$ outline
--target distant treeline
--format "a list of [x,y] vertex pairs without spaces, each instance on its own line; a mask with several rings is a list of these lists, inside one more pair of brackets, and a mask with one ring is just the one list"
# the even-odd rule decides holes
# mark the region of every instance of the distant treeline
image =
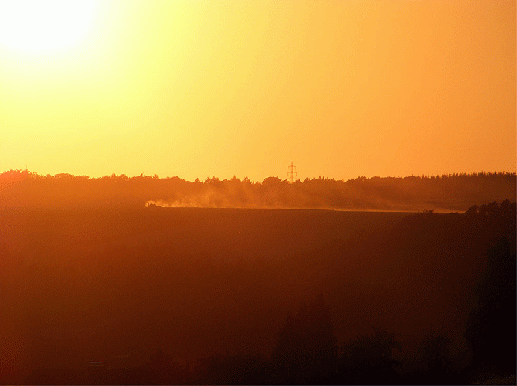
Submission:
[[160,178],[156,175],[129,177],[123,174],[92,178],[85,176],[76,176],[66,173],[42,176],[27,170],[11,170],[0,174],[0,207],[66,207],[83,206],[108,207],[135,206],[168,206],[270,208],[305,208],[401,210],[421,211],[426,210],[442,210],[465,211],[474,203],[480,204],[508,199],[514,201],[516,194],[516,174],[508,172],[459,173],[437,176],[381,177],[367,178],[363,176],[345,181],[321,177],[296,181],[292,184],[277,177],[269,177],[260,182],[253,182],[246,178],[242,180],[235,178],[221,180],[215,177],[201,181],[197,179],[193,182],[176,177]]

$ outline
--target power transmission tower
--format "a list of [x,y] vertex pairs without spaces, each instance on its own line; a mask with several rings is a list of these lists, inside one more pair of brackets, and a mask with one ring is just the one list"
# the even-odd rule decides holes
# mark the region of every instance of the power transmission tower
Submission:
[[294,181],[294,176],[296,175],[297,177],[297,172],[295,171],[296,167],[296,166],[293,165],[293,162],[290,163],[292,164],[288,166],[288,170],[287,174],[290,180],[291,185]]

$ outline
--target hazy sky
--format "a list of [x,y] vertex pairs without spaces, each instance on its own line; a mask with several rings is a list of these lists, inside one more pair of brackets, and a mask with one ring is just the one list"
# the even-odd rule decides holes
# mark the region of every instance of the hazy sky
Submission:
[[79,11],[67,9],[66,1],[47,12],[28,4],[20,11],[4,9],[9,2],[0,1],[4,21],[0,33],[0,171],[27,168],[40,174],[68,173],[95,177],[110,174],[176,176],[190,180],[215,176],[222,178],[240,177],[260,181],[269,176],[287,177],[287,166],[294,160],[299,178],[323,176],[344,180],[360,176],[398,176],[483,171],[516,171],[516,1],[493,0],[463,1],[459,0],[327,1],[173,1],[131,0],[87,2]]

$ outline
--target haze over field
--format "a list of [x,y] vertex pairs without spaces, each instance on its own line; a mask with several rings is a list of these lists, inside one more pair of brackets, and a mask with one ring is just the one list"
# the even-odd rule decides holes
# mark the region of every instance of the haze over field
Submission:
[[185,1],[48,1],[44,7],[37,1],[0,1],[0,170],[27,168],[42,175],[66,173],[96,177],[115,174],[177,176],[191,181],[213,176],[261,181],[270,176],[285,178],[288,164],[294,159],[300,179],[324,176],[337,179],[379,176],[438,175],[458,172],[515,171],[516,113],[516,1],[259,1],[199,2]]

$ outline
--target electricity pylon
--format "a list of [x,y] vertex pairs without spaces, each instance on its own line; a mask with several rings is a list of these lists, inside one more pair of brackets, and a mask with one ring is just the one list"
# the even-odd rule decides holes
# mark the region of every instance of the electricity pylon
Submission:
[[296,167],[296,166],[293,165],[293,162],[290,163],[292,164],[288,166],[288,170],[287,174],[290,180],[290,183],[292,183],[294,182],[294,178],[295,174],[297,177],[297,172],[295,171]]

